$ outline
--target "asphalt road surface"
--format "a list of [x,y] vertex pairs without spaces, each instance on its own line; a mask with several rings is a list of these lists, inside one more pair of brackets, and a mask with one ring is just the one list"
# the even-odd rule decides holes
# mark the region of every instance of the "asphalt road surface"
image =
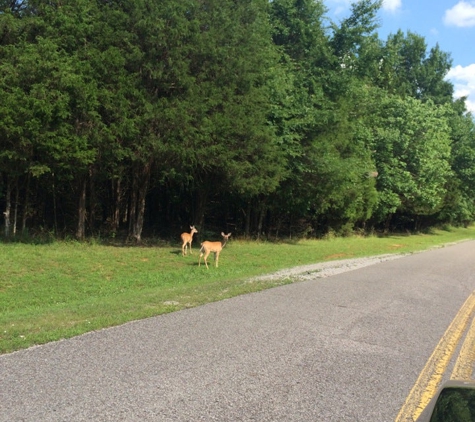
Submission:
[[408,256],[325,278],[317,278],[158,317],[152,318],[9,354],[0,356],[0,421],[10,422],[19,421],[265,421],[347,421],[382,422],[394,420],[426,362],[459,309],[475,288],[475,241],[463,243]]

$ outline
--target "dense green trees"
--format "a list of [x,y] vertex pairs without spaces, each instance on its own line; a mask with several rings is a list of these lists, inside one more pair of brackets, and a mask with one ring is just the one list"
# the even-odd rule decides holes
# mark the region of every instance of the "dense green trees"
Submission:
[[446,111],[444,107],[437,107],[430,103],[423,103],[411,97],[405,98],[390,96],[382,99],[375,107],[372,117],[373,139],[372,143],[378,171],[377,188],[379,195],[379,202],[373,218],[385,220],[388,227],[392,216],[397,213],[415,218],[417,223],[421,217],[433,215],[441,209],[447,194],[448,182],[452,175],[450,163],[450,131],[445,117]]
[[173,235],[192,224],[200,225],[200,232],[213,228],[249,235],[322,235],[331,230],[343,234],[359,229],[415,229],[439,223],[466,224],[475,219],[475,141],[473,117],[466,112],[463,100],[453,101],[453,86],[444,78],[451,65],[450,55],[436,47],[428,51],[425,40],[417,34],[397,32],[384,41],[377,35],[377,15],[381,0],[361,0],[353,4],[351,15],[340,23],[329,23],[323,2],[312,0],[160,0],[103,0],[21,1],[0,1],[0,206],[4,215],[4,235],[43,231],[83,238],[88,235],[123,233],[139,241],[143,234]]

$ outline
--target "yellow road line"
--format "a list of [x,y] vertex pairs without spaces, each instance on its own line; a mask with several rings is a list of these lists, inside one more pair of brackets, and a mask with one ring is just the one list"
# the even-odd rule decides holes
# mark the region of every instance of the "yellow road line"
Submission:
[[431,399],[436,393],[445,372],[455,350],[470,320],[472,319],[475,312],[475,292],[473,292],[462,306],[444,334],[420,374],[416,382],[394,422],[413,422],[418,418]]
[[475,320],[473,320],[471,325],[467,333],[454,367],[451,376],[451,380],[456,380],[473,381],[473,374],[475,358]]

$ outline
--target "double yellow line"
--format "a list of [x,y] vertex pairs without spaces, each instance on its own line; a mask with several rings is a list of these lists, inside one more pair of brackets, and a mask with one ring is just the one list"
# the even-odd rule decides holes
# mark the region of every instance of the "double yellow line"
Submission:
[[[475,291],[467,299],[446,331],[424,367],[394,422],[415,422],[431,399],[436,393],[453,355],[459,344],[471,320],[473,320],[475,313]],[[473,372],[473,364],[475,361],[475,320],[471,325],[460,350],[458,357],[451,375],[451,379],[464,380],[472,380]]]

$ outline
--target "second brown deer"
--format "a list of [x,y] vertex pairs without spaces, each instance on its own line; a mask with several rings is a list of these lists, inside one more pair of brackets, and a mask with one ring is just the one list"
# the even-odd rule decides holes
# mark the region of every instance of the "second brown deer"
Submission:
[[192,250],[191,246],[193,238],[193,234],[198,232],[198,231],[194,226],[190,226],[191,232],[189,233],[185,232],[181,234],[182,244],[182,255],[185,256],[187,252],[187,247],[189,244],[190,254],[192,254]]
[[216,268],[218,267],[219,255],[229,239],[232,233],[224,234],[222,231],[221,233],[223,240],[215,242],[205,241],[201,243],[200,255],[199,260],[199,267],[201,264],[201,259],[204,255],[204,261],[207,268],[209,270],[207,259],[210,253],[213,252],[215,256],[215,264]]

